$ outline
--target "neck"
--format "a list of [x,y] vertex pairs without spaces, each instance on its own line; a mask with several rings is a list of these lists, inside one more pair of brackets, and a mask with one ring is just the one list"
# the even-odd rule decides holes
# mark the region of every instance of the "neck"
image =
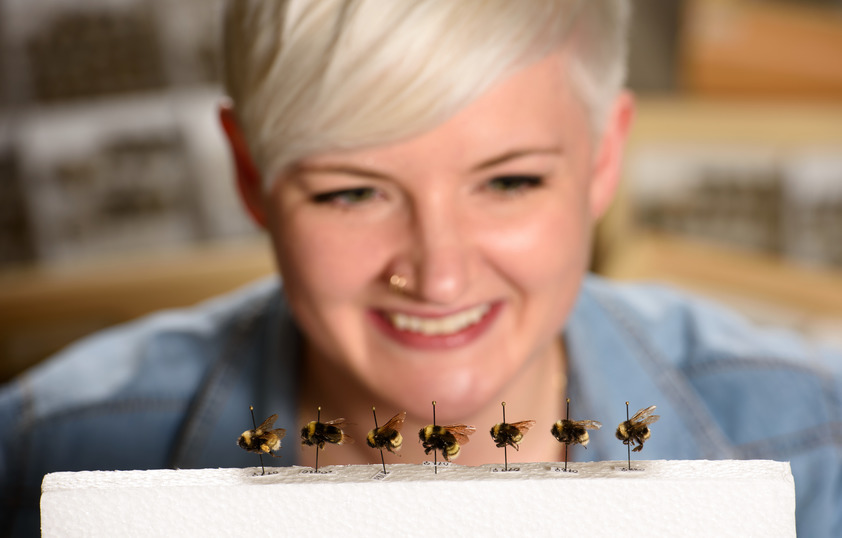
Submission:
[[[507,447],[508,463],[551,461],[560,461],[563,457],[563,446],[556,441],[550,433],[551,426],[564,416],[564,397],[566,386],[566,354],[562,342],[557,342],[535,360],[527,362],[516,378],[509,383],[494,400],[481,407],[479,411],[461,419],[460,423],[476,427],[476,431],[455,462],[461,465],[477,465],[491,463],[502,463],[504,459],[503,449],[496,447],[489,434],[490,427],[502,421],[501,402],[506,401],[506,422],[511,423],[533,419],[537,422],[524,437],[518,450]],[[383,401],[359,384],[350,381],[350,376],[327,372],[325,362],[313,355],[309,348],[302,370],[302,388],[299,398],[299,421],[301,426],[316,419],[316,408],[322,406],[321,418],[323,422],[342,417],[349,421],[344,431],[354,439],[354,443],[341,446],[327,445],[319,454],[319,466],[345,464],[380,464],[380,452],[367,446],[365,439],[369,430],[374,427],[372,405],[376,408],[378,425],[382,426],[398,411],[393,404]],[[433,454],[426,455],[418,438],[418,431],[432,422],[432,407],[430,415],[425,417],[408,415],[401,431],[404,439],[400,457],[384,451],[386,464],[433,461]],[[315,462],[315,448],[305,446],[299,458],[302,465],[313,466]],[[447,425],[438,418],[437,423],[443,425]]]

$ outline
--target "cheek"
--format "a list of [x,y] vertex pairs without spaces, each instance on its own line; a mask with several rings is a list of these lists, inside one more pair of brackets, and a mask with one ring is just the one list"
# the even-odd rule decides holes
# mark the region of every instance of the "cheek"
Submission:
[[279,265],[285,284],[294,295],[303,296],[310,300],[331,301],[347,300],[365,288],[365,284],[377,278],[381,270],[385,247],[384,239],[373,233],[338,228],[334,225],[303,218],[288,219],[275,229],[273,239]]
[[587,265],[590,248],[590,226],[580,192],[574,197],[562,197],[555,193],[547,202],[536,208],[517,223],[508,222],[506,226],[485,235],[484,243],[497,269],[518,287],[523,289],[548,288],[568,278],[571,273],[582,272]]

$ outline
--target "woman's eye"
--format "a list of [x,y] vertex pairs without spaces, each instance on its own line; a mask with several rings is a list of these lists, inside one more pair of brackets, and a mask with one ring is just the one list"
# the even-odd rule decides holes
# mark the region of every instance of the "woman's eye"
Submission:
[[362,187],[364,188],[355,188],[333,191],[317,194],[312,198],[315,203],[322,204],[355,205],[373,199],[377,193],[374,188]]
[[493,178],[488,182],[488,186],[493,190],[505,193],[514,193],[540,187],[543,183],[541,176],[526,176],[512,175],[510,176],[502,176]]

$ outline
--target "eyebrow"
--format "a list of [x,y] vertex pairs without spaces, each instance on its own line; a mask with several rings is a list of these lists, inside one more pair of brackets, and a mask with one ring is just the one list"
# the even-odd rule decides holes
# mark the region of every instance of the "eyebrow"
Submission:
[[329,164],[321,165],[305,165],[296,166],[296,172],[305,172],[332,173],[356,176],[382,180],[388,180],[389,176],[375,171],[350,165],[333,165]]
[[550,154],[560,155],[561,151],[557,148],[553,147],[539,147],[535,148],[528,148],[512,150],[498,156],[493,157],[481,162],[472,168],[473,172],[481,171],[519,158],[533,155]]
[[[391,179],[389,175],[380,173],[376,171],[351,165],[341,164],[301,164],[296,167],[296,171],[303,172],[330,173],[342,174],[381,180],[386,180]],[[562,153],[558,148],[552,147],[538,147],[532,148],[515,149],[494,157],[487,159],[472,167],[470,172],[479,172],[510,161],[529,156],[546,154],[559,155]]]

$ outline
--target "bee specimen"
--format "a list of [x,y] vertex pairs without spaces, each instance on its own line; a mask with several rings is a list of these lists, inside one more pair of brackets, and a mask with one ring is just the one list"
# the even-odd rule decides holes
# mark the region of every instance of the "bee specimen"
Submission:
[[490,430],[490,434],[497,447],[503,448],[507,445],[512,446],[515,450],[519,450],[519,445],[525,433],[536,424],[534,420],[520,421],[522,422],[510,423],[503,422],[494,425]]
[[597,421],[591,420],[574,421],[567,419],[562,419],[554,424],[551,430],[552,435],[560,442],[566,445],[579,444],[586,448],[589,441],[589,435],[587,430],[593,430],[601,428],[601,423]]
[[376,427],[368,432],[366,439],[367,444],[372,448],[379,449],[383,468],[383,475],[387,474],[383,452],[384,448],[393,453],[400,449],[402,444],[403,439],[400,430],[403,426],[407,413],[403,412],[397,414],[381,427],[377,425],[376,410],[372,406],[372,411]]
[[254,429],[243,432],[238,441],[238,445],[242,448],[250,452],[261,454],[268,454],[274,457],[281,457],[274,453],[281,448],[281,440],[284,436],[287,430],[280,428],[272,429],[272,425],[278,416],[276,413],[269,417],[259,426]]
[[[661,417],[651,414],[657,406],[653,405],[652,406],[638,410],[631,418],[619,424],[615,434],[617,438],[629,447],[637,445],[632,451],[637,452],[642,450],[644,442],[649,439],[651,433],[648,426],[656,421]],[[626,402],[627,413],[628,418],[628,402]]]
[[301,440],[303,445],[312,446],[316,446],[316,459],[315,468],[318,472],[318,454],[320,449],[323,449],[326,443],[337,444],[337,445],[353,443],[353,439],[343,432],[342,428],[346,423],[345,418],[340,418],[325,422],[320,421],[321,406],[317,407],[317,420],[310,422],[301,429]]
[[[367,444],[372,448],[379,449],[385,449],[395,454],[401,447],[403,438],[400,432],[406,418],[407,412],[401,412],[392,417],[384,426],[377,427],[376,414],[374,415],[375,421],[375,428],[369,431],[366,440]],[[376,411],[372,408],[373,413]]]
[[469,442],[469,435],[473,434],[476,430],[474,426],[460,425],[452,425],[444,426],[431,424],[419,430],[419,437],[425,450],[425,454],[429,454],[432,451],[440,451],[447,462],[457,458],[460,452],[461,446]]
[[301,436],[302,444],[309,446],[316,446],[320,449],[323,449],[326,443],[336,444],[339,445],[354,442],[351,438],[343,432],[342,427],[346,422],[345,418],[340,418],[326,422],[312,421],[301,429]]
[[425,454],[429,454],[433,450],[434,458],[434,472],[437,473],[437,463],[435,459],[438,450],[441,452],[446,461],[450,461],[458,456],[461,446],[469,442],[469,436],[476,431],[475,427],[466,425],[457,425],[441,426],[436,424],[435,411],[436,402],[433,400],[433,424],[427,425],[419,431],[419,438],[425,450]]
[[535,424],[535,420],[529,420],[512,423],[506,423],[505,410],[506,402],[501,402],[503,422],[495,424],[490,430],[490,434],[497,447],[504,448],[504,458],[505,464],[504,469],[508,470],[507,454],[506,449],[507,446],[512,446],[515,450],[519,450],[519,445],[525,433]]
[[589,435],[587,430],[601,428],[602,424],[598,421],[592,420],[573,421],[569,419],[570,413],[570,399],[567,397],[567,407],[566,418],[556,422],[551,429],[551,433],[557,440],[565,445],[565,466],[564,470],[567,471],[568,449],[571,444],[579,444],[586,448],[589,441]]
[[[274,453],[281,448],[281,440],[284,436],[287,430],[281,428],[271,429],[278,416],[277,414],[273,414],[264,421],[259,427],[255,426],[253,430],[248,430],[242,433],[237,442],[240,447],[250,452],[256,453],[260,455],[261,466],[265,475],[265,468],[263,468],[262,454],[268,454],[274,457],[281,457]],[[255,424],[253,408],[251,405],[250,408],[253,425]]]

